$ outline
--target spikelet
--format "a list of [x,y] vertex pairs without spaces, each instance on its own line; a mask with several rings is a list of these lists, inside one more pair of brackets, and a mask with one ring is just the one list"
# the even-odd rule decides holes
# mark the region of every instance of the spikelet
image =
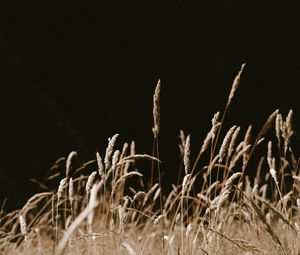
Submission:
[[281,140],[281,133],[283,122],[282,116],[279,112],[276,117],[275,126],[276,136],[278,141],[278,145],[280,146]]
[[120,151],[118,150],[116,150],[113,155],[112,160],[112,166],[113,172],[115,170],[119,159],[120,153]]
[[188,238],[193,228],[193,224],[191,223],[189,223],[186,229],[186,233],[185,234],[187,238]]
[[66,177],[68,177],[71,169],[72,161],[73,161],[76,156],[77,158],[77,153],[76,151],[72,151],[68,156],[66,163]]
[[159,196],[160,196],[161,188],[158,188],[154,195],[153,200],[154,201],[156,201]]
[[108,139],[108,145],[106,149],[106,152],[104,160],[105,167],[105,171],[106,170],[110,167],[112,154],[113,154],[113,149],[117,139],[119,135],[120,134],[115,134],[113,137]]
[[102,159],[99,153],[97,151],[96,155],[98,168],[98,172],[102,179],[105,179],[105,173],[104,166],[102,160]]
[[63,190],[65,185],[67,182],[67,178],[63,178],[60,182],[57,193],[57,204],[58,204],[63,194]]
[[268,118],[264,125],[259,133],[258,137],[257,138],[257,142],[260,138],[264,137],[263,136],[268,130],[274,121],[276,117],[279,112],[278,108],[277,110],[274,111]]
[[[237,153],[232,159],[229,165],[229,169],[233,169],[236,165],[236,164],[243,155],[243,159],[244,158],[244,155],[248,150],[251,146],[250,144],[245,147],[243,145],[242,147],[244,147],[244,148]],[[243,161],[243,165],[245,164],[244,159]]]
[[24,236],[26,242],[27,242],[29,238],[27,228],[26,220],[24,216],[22,215],[20,215],[19,218],[20,226],[22,235]]
[[184,151],[184,160],[183,160],[184,162],[185,174],[189,174],[188,173],[190,169],[190,153],[191,155],[190,148],[190,135],[188,135],[185,142]]
[[127,150],[129,146],[129,144],[128,143],[124,143],[123,146],[122,151],[120,157],[121,160],[124,156],[125,157]]
[[240,127],[237,127],[234,132],[231,139],[228,150],[228,157],[230,157],[231,156],[233,151],[234,151],[234,147],[238,136],[240,131]]
[[190,176],[190,174],[186,174],[184,177],[182,184],[182,195],[184,195],[187,188],[188,180]]
[[244,62],[244,65],[243,63],[239,72],[235,78],[233,82],[231,90],[228,98],[227,105],[228,106],[229,106],[236,92],[236,91],[238,88],[240,81],[241,75],[243,71],[246,64]]
[[132,203],[137,200],[141,199],[139,198],[144,198],[146,195],[146,193],[142,191],[140,191],[136,193],[133,198]]
[[236,127],[237,126],[234,126],[230,128],[225,137],[221,146],[219,153],[219,157],[218,162],[221,163],[222,163],[226,155],[227,150],[233,134]]
[[152,131],[153,133],[155,138],[157,138],[160,131],[160,98],[161,84],[160,80],[158,80],[155,91],[153,98],[153,110],[154,128],[153,126]]
[[293,114],[293,110],[289,110],[289,112],[286,118],[286,122],[287,130],[288,134],[289,134],[291,135],[293,131],[292,130],[292,122]]
[[68,191],[70,204],[72,207],[73,203],[73,189],[74,191],[73,186],[73,180],[74,179],[70,178],[69,183],[69,190]]
[[217,130],[220,125],[220,122],[218,122],[218,117],[219,119],[220,112],[218,112],[214,114],[214,116],[211,121],[212,123],[212,127],[210,131],[208,132],[206,137],[201,148],[199,155],[201,155],[208,147],[211,141],[213,141],[216,135]]
[[252,125],[249,125],[245,134],[244,139],[244,144],[245,146],[249,144],[251,139],[252,127]]
[[274,168],[270,168],[270,170],[269,171],[275,183],[278,185],[278,182],[276,174],[276,170]]
[[86,186],[86,190],[87,194],[89,194],[94,181],[97,173],[97,171],[93,171],[95,172],[92,172],[89,176],[87,180]]
[[227,190],[229,190],[232,185],[234,181],[242,175],[242,172],[236,172],[238,173],[234,173],[230,178],[229,177],[225,183],[225,187],[223,187]]
[[270,169],[273,168],[272,163],[272,143],[270,140],[268,143],[267,161]]
[[131,140],[130,149],[130,155],[135,155],[136,153],[136,147],[134,139],[132,142]]
[[158,216],[154,219],[154,222],[153,220],[154,225],[157,225],[160,221],[161,219],[165,217],[165,216],[166,215],[162,214]]
[[158,183],[157,183],[153,185],[150,190],[149,190],[144,198],[143,202],[143,206],[146,204],[149,198],[159,185]]
[[[243,148],[244,148],[250,144],[252,129],[252,125],[249,125],[249,126],[246,132],[244,139]],[[243,154],[243,169],[245,169],[249,156],[249,153],[248,155],[247,150],[245,150]]]
[[216,209],[217,209],[216,213],[217,215],[227,200],[229,196],[230,192],[229,190],[224,190],[219,197],[217,202]]

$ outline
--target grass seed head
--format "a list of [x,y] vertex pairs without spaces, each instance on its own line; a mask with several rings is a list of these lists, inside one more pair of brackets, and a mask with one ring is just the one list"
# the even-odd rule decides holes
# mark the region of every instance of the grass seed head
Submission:
[[157,84],[153,98],[153,112],[154,126],[152,129],[153,133],[155,138],[157,138],[160,131],[160,99],[161,83],[159,79],[157,83]]

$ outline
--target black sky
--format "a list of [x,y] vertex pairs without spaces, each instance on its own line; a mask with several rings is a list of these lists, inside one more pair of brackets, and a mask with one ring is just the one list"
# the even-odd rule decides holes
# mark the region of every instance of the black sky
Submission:
[[78,3],[46,1],[29,2],[1,1],[0,60],[0,109],[1,113],[0,136],[0,153],[1,197],[14,197],[17,190],[25,190],[23,197],[32,192],[27,178],[41,178],[57,158],[67,155],[71,150],[77,150],[82,160],[93,158],[96,150],[104,151],[108,137],[120,132],[120,144],[135,138],[139,152],[151,152],[152,136],[152,96],[158,78],[162,81],[161,109],[162,113],[161,154],[166,172],[171,173],[178,171],[177,136],[181,128],[191,134],[193,144],[196,151],[210,126],[210,118],[217,111],[223,109],[233,79],[243,62],[247,63],[241,86],[230,110],[227,125],[237,124],[245,128],[252,122],[256,131],[272,111],[279,107],[285,115],[290,108],[295,109],[295,127],[299,128],[298,120],[300,72],[300,26],[299,17],[300,5],[295,1],[232,1],[123,1],[119,3],[107,1],[95,1]]

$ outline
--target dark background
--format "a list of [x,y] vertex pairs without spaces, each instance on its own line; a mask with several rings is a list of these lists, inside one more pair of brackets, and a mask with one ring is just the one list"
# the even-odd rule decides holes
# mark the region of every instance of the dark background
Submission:
[[300,54],[300,39],[299,4],[295,1],[269,1],[265,0],[237,1],[212,1],[155,0],[149,1],[123,1],[119,2],[101,1],[75,3],[47,1],[18,3],[14,1],[1,1],[0,60],[0,172],[1,198],[9,197],[11,207],[18,205],[35,190],[27,178],[42,178],[57,158],[68,155],[70,151],[77,150],[82,161],[94,158],[96,150],[104,153],[108,137],[120,132],[119,148],[124,141],[136,140],[138,153],[152,153],[152,97],[158,78],[162,80],[160,149],[165,177],[177,175],[179,163],[178,144],[178,132],[182,129],[191,134],[194,153],[198,150],[210,126],[210,119],[215,112],[224,108],[233,79],[243,62],[247,64],[238,93],[231,106],[225,127],[238,123],[244,130],[252,122],[256,133],[271,112],[279,107],[285,115],[291,107],[295,112],[296,141],[300,140],[297,135],[299,114]]

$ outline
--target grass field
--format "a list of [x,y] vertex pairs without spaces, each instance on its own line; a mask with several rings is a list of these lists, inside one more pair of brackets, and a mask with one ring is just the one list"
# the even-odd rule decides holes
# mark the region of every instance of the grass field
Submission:
[[[294,155],[290,141],[293,135],[292,122],[292,110],[285,116],[277,110],[270,114],[258,135],[253,136],[251,126],[244,131],[238,126],[231,127],[228,131],[223,128],[227,112],[239,86],[241,76],[245,65],[241,69],[235,78],[223,112],[215,114],[211,121],[212,125],[195,160],[191,160],[191,141],[191,136],[180,131],[179,146],[183,169],[183,176],[178,183],[172,185],[171,191],[167,193],[162,189],[160,168],[162,160],[159,155],[160,113],[160,80],[157,84],[153,99],[153,151],[148,154],[141,154],[135,151],[135,143],[125,143],[122,148],[116,148],[117,134],[109,139],[107,148],[95,155],[91,161],[75,167],[76,151],[71,152],[68,157],[58,159],[52,168],[47,179],[39,185],[44,191],[31,197],[21,209],[8,213],[1,211],[0,246],[1,254],[44,254],[81,254],[97,255],[104,254],[153,254],[188,255],[207,254],[300,254],[300,195],[300,175],[298,170],[299,158]],[[257,162],[251,178],[245,175],[251,156],[258,147],[262,148],[265,152]],[[139,161],[150,161],[151,169],[136,169]],[[151,171],[152,175],[150,180],[143,179],[144,171]],[[265,137],[275,137],[271,142]]]

